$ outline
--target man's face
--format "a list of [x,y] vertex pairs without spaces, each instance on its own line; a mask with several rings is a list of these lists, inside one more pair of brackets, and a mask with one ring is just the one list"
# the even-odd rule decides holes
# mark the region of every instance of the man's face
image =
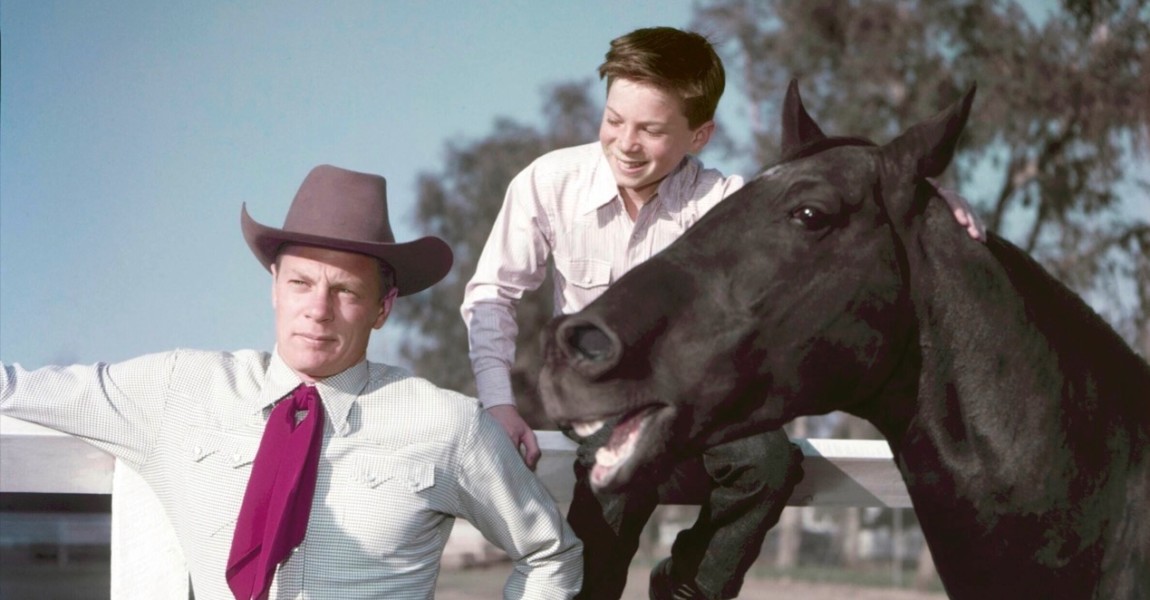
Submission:
[[682,103],[677,97],[651,85],[626,79],[615,79],[610,86],[599,134],[600,141],[621,193],[629,195],[643,203],[654,194],[659,183],[678,166],[686,154],[698,152],[704,147],[714,129],[714,121],[709,121],[692,130],[682,109]]
[[340,373],[364,359],[371,331],[382,327],[389,313],[397,290],[393,287],[386,297],[381,297],[379,265],[376,259],[360,254],[294,244],[284,249],[273,267],[273,305],[275,314],[277,350],[282,359],[307,383]]

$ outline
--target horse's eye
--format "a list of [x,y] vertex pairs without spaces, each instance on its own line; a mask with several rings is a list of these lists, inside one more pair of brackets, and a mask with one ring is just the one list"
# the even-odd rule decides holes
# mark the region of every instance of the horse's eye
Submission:
[[792,221],[810,231],[820,230],[831,224],[831,217],[817,208],[810,206],[801,206],[790,213]]

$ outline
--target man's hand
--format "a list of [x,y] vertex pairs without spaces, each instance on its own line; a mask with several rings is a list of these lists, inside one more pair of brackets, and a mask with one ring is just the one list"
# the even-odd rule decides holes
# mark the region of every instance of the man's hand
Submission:
[[969,236],[975,240],[986,241],[985,226],[979,218],[967,200],[955,191],[943,188],[935,178],[926,179],[934,186],[937,192],[949,206],[956,221],[965,228]]
[[496,419],[505,430],[515,447],[520,453],[529,469],[534,470],[541,455],[536,436],[533,431],[522,418],[513,404],[508,404],[491,407],[487,409],[489,414]]

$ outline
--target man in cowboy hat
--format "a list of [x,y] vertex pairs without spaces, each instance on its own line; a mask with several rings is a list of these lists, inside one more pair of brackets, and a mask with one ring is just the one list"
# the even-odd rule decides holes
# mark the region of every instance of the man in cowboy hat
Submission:
[[465,517],[515,561],[504,595],[517,598],[570,598],[581,587],[581,547],[540,482],[531,474],[503,432],[475,400],[439,388],[396,367],[368,362],[365,357],[370,333],[385,323],[395,298],[424,290],[446,275],[453,259],[448,245],[433,236],[396,244],[388,222],[384,178],[322,165],[312,170],[299,189],[281,229],[260,225],[241,209],[242,230],[250,248],[272,275],[276,338],[274,351],[211,352],[178,350],[117,363],[26,371],[17,365],[0,368],[0,412],[81,437],[134,467],[157,493],[182,545],[197,599],[256,598],[432,598],[441,555],[455,517]]

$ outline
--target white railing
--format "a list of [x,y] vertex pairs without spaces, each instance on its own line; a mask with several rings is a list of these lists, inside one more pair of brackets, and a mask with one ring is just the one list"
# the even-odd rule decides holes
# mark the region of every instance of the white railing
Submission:
[[[113,600],[187,597],[187,578],[180,552],[153,493],[130,468],[118,468],[114,458],[73,437],[10,418],[0,416],[0,493],[67,493],[112,494],[111,559]],[[787,504],[795,506],[852,506],[906,508],[912,506],[885,440],[794,439],[804,452],[804,477]],[[537,431],[543,455],[536,471],[557,502],[569,502],[573,483],[572,467],[576,445],[557,431]],[[697,504],[703,495],[701,466],[688,465],[660,490],[662,501],[668,504]]]

